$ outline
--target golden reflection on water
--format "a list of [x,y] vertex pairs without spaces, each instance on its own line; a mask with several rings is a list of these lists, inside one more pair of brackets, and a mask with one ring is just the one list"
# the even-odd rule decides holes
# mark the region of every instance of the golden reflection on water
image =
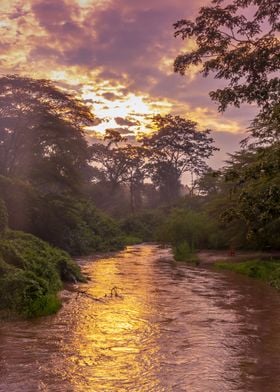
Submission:
[[[217,392],[230,391],[279,392],[280,378],[280,319],[279,315],[280,299],[274,290],[264,286],[259,282],[231,274],[224,274],[172,262],[168,251],[162,250],[153,245],[144,245],[130,248],[113,256],[85,264],[84,269],[91,277],[91,281],[78,288],[103,300],[98,302],[84,295],[77,296],[73,291],[65,291],[64,306],[58,314],[41,319],[0,324],[0,392],[101,392]],[[122,296],[110,298],[110,291],[115,285]]]
[[[120,255],[122,261],[113,258],[101,260],[87,266],[86,270],[93,282],[87,292],[93,296],[104,299],[104,303],[96,302],[90,299],[82,301],[79,316],[79,321],[73,334],[76,338],[72,349],[75,354],[75,358],[81,358],[79,367],[82,374],[76,375],[72,373],[75,391],[131,391],[135,390],[142,391],[161,391],[160,382],[157,376],[158,359],[157,355],[159,348],[156,343],[157,333],[155,326],[151,329],[149,318],[154,311],[149,292],[150,283],[153,273],[151,266],[147,263],[143,274],[142,268],[136,261],[126,264],[126,260],[136,256],[128,250]],[[110,289],[117,286],[120,297],[110,298]],[[149,257],[150,249],[141,252],[141,257]],[[137,276],[139,283],[135,286],[133,282],[133,276]],[[138,389],[132,389],[135,382]],[[141,267],[141,275],[137,270]]]

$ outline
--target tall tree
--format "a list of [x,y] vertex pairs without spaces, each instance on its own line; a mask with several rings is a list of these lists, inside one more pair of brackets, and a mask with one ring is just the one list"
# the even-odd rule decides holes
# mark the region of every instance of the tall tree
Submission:
[[11,75],[0,78],[0,174],[7,176],[13,176],[26,179],[42,187],[50,189],[52,185],[74,189],[81,178],[81,173],[88,164],[89,153],[86,141],[84,137],[84,127],[92,125],[94,121],[94,117],[90,110],[80,101],[46,80],[38,80]]
[[133,146],[129,144],[123,148],[122,151],[124,154],[126,161],[126,174],[124,178],[125,183],[129,186],[130,200],[130,209],[133,214],[137,208],[141,207],[142,201],[142,194],[144,183],[145,178],[147,175],[146,154],[144,148],[140,146]]
[[[223,200],[225,212],[223,217],[245,223],[247,234],[265,243],[272,242],[273,234],[279,230],[279,160],[280,154],[279,150],[280,118],[279,112],[280,80],[279,74],[280,66],[280,0],[234,0],[230,2],[226,0],[212,0],[211,5],[200,9],[199,14],[195,20],[180,20],[175,25],[175,36],[194,41],[196,45],[195,49],[176,58],[174,66],[176,72],[184,74],[190,65],[197,65],[201,67],[201,71],[204,76],[214,73],[216,79],[224,79],[228,81],[228,87],[210,92],[211,98],[219,102],[219,110],[224,111],[230,104],[238,107],[243,103],[256,104],[261,111],[253,121],[249,130],[250,136],[243,141],[244,150],[233,155],[225,172],[226,184],[225,189],[230,191],[229,195],[229,203]],[[274,240],[274,246],[278,246]]]
[[176,59],[174,65],[175,71],[184,74],[190,65],[200,65],[203,76],[208,76],[212,71],[217,79],[224,79],[230,81],[227,87],[210,92],[211,98],[219,102],[219,110],[224,111],[229,104],[239,107],[242,102],[256,103],[268,116],[272,107],[279,103],[280,83],[279,73],[280,65],[280,42],[279,38],[280,24],[280,0],[234,0],[230,3],[225,0],[212,0],[211,5],[200,9],[199,14],[194,21],[183,19],[175,23],[175,36],[184,39],[194,40],[196,48],[187,53],[179,55]]
[[153,124],[157,130],[150,136],[142,136],[142,145],[150,155],[149,162],[153,180],[165,196],[166,200],[169,202],[173,201],[179,195],[180,179],[183,174],[188,172],[192,175],[199,175],[207,168],[206,161],[213,153],[217,148],[213,146],[213,140],[209,135],[211,130],[198,131],[196,123],[190,120],[186,120],[178,116],[168,115],[164,116],[158,115],[154,117]]
[[129,194],[131,212],[141,205],[141,194],[146,174],[146,154],[144,149],[140,146],[134,146],[126,143],[126,138],[122,137],[120,133],[116,130],[110,129],[106,131],[103,139],[103,143],[97,143],[91,146],[92,156],[93,163],[97,163],[101,174],[101,182],[107,184],[112,194],[111,196],[116,196],[118,192],[125,193],[125,188],[127,185]]
[[110,185],[112,191],[116,191],[120,184],[124,182],[125,177],[127,168],[126,163],[126,156],[123,151],[119,146],[119,143],[123,143],[127,140],[122,137],[120,133],[116,130],[108,129],[105,133],[103,140],[103,142],[93,144],[90,148],[91,151],[92,163],[97,163],[99,169],[101,174],[101,180],[102,180]]

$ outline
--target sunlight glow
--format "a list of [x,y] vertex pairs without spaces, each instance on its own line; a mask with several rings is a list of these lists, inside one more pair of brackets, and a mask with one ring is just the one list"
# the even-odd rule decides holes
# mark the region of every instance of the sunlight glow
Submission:
[[[111,391],[115,390],[116,381],[141,378],[143,385],[143,391],[146,391],[145,384],[148,380],[150,390],[159,390],[160,381],[157,372],[159,359],[158,354],[159,348],[157,343],[158,331],[156,327],[151,331],[149,323],[149,316],[156,312],[150,300],[150,279],[156,279],[152,265],[147,263],[143,272],[139,275],[139,266],[131,262],[135,257],[129,246],[126,251],[121,253],[122,261],[114,257],[93,263],[89,263],[86,267],[87,272],[95,283],[88,291],[91,296],[105,299],[101,305],[91,300],[84,302],[79,311],[80,322],[75,326],[75,335],[80,338],[72,341],[73,347],[64,347],[64,351],[73,350],[81,358],[86,358],[86,363],[81,364],[78,374],[69,357],[69,374],[78,391],[82,391],[84,384],[79,376],[81,371],[83,376],[91,380],[91,390],[98,390]],[[109,294],[112,287],[118,287],[121,298],[111,299],[103,296]],[[142,248],[141,255],[143,259],[151,257],[151,251]],[[140,280],[135,292],[135,286],[130,277],[137,274]],[[133,289],[133,295],[129,292]],[[102,379],[102,387],[99,386]]]
[[[111,86],[109,90],[103,87],[104,92],[102,96],[102,89],[99,89],[98,92],[94,91],[91,87],[87,86],[83,87],[82,97],[85,101],[92,102],[92,110],[97,117],[103,120],[101,123],[93,127],[92,130],[102,133],[109,128],[120,128],[114,118],[120,117],[124,119],[128,118],[135,122],[135,125],[129,127],[129,130],[136,134],[140,132],[148,132],[146,128],[155,112],[164,114],[169,113],[173,105],[166,100],[152,100],[146,95],[137,95],[133,93],[124,94],[120,91],[125,87],[121,85],[118,85],[113,88]],[[106,94],[112,94],[112,100],[106,98]],[[139,116],[141,119],[141,125],[139,125]]]

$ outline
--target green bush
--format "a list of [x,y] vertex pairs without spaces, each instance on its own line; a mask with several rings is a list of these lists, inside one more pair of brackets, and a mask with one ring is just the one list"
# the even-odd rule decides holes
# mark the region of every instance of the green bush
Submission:
[[[81,255],[95,252],[115,250],[123,247],[122,238],[122,233],[117,223],[111,218],[94,207],[93,202],[68,194],[42,194],[28,184],[17,179],[0,176],[0,196],[4,201],[7,207],[9,218],[9,227],[14,230],[18,230],[28,232],[64,250],[73,255]],[[2,220],[1,219],[1,205],[0,208],[0,233]]]
[[[42,306],[47,304],[50,293],[49,292],[48,281],[29,271],[19,270],[15,272],[6,274],[0,281],[1,307],[10,309],[26,316],[36,316],[40,314],[48,313],[49,312]],[[56,293],[52,293],[53,297]]]
[[152,211],[147,211],[129,216],[122,220],[121,219],[120,226],[121,230],[129,237],[134,237],[142,240],[142,242],[147,242],[156,241],[156,233],[159,227],[162,223],[164,219],[164,215],[162,211],[158,210],[150,210]]
[[141,238],[133,236],[126,236],[124,237],[123,238],[123,242],[125,246],[135,245],[140,244],[143,242]]
[[197,256],[196,256],[194,251],[190,246],[187,241],[183,241],[183,242],[177,244],[172,247],[174,258],[177,261],[185,261],[192,262],[196,263],[198,261]]
[[157,238],[160,242],[169,243],[174,246],[181,244],[187,243],[193,252],[196,248],[211,248],[216,242],[216,238],[218,234],[218,230],[214,223],[210,221],[206,214],[186,209],[173,209],[158,230],[157,234]]
[[98,251],[109,251],[123,248],[121,238],[122,234],[116,222],[105,214],[95,208],[92,203],[86,200],[80,200],[66,195],[60,196],[48,195],[42,200],[42,204],[35,219],[35,234],[41,238],[62,249],[73,255],[79,255],[92,253]]
[[72,261],[69,255],[65,252],[52,247],[45,242],[29,234],[7,230],[0,239],[0,296],[1,300],[0,305],[1,309],[19,313],[27,317],[37,316],[51,313],[59,309],[60,303],[57,297],[57,293],[62,287],[62,281],[82,281],[84,279],[77,264]]

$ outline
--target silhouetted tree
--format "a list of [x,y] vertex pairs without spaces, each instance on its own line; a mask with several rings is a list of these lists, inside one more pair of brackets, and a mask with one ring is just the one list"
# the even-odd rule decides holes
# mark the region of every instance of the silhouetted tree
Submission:
[[59,89],[47,80],[38,80],[11,75],[0,78],[0,174],[7,176],[13,176],[26,179],[49,191],[53,186],[72,189],[77,188],[81,180],[81,173],[88,164],[89,152],[83,132],[84,127],[94,124],[94,117],[89,109],[80,101],[64,91]]
[[205,160],[210,157],[217,148],[213,146],[213,140],[209,135],[211,130],[206,130],[202,132],[197,130],[197,124],[190,120],[186,120],[178,116],[169,115],[164,116],[158,115],[153,118],[154,126],[158,129],[150,136],[142,136],[142,144],[149,155],[149,165],[153,182],[156,184],[165,200],[169,203],[173,201],[179,196],[180,180],[182,174],[188,172],[192,175],[199,175],[206,170],[207,166]]
[[175,24],[175,36],[195,41],[196,45],[195,49],[180,55],[176,59],[174,65],[175,71],[184,74],[190,65],[198,65],[202,67],[201,71],[205,77],[213,71],[215,78],[229,80],[229,85],[223,89],[219,89],[210,93],[211,98],[219,102],[219,109],[223,111],[230,105],[240,106],[242,102],[255,103],[262,108],[263,112],[269,114],[272,107],[279,103],[280,79],[277,73],[280,68],[280,42],[279,38],[280,24],[280,0],[234,0],[230,3],[225,0],[212,0],[211,5],[200,9],[199,14],[194,21],[182,19]]
[[97,163],[101,174],[100,179],[104,184],[104,190],[108,184],[111,195],[108,196],[112,200],[119,193],[125,193],[125,187],[128,186],[130,208],[132,212],[141,205],[141,194],[146,172],[145,160],[146,154],[143,148],[139,146],[133,146],[129,144],[123,144],[127,141],[117,130],[107,130],[103,139],[103,143],[97,143],[91,146],[93,164]]
[[118,143],[125,141],[122,137],[119,132],[115,131],[113,132],[107,131],[104,137],[103,142],[95,143],[90,147],[92,164],[97,166],[100,172],[100,180],[105,183],[109,184],[112,192],[116,192],[120,184],[124,182],[125,177],[127,169],[126,155],[122,149],[118,147]]
[[135,212],[135,209],[140,207],[142,203],[142,192],[145,178],[147,174],[146,157],[145,151],[142,147],[138,146],[127,145],[122,149],[122,153],[124,154],[126,162],[126,174],[124,178],[125,183],[129,186],[130,199],[130,203],[131,213]]

